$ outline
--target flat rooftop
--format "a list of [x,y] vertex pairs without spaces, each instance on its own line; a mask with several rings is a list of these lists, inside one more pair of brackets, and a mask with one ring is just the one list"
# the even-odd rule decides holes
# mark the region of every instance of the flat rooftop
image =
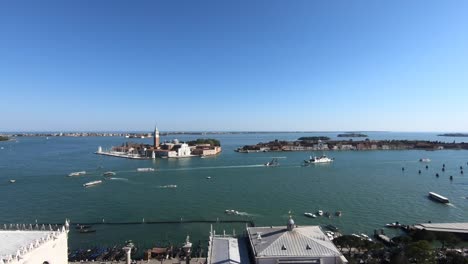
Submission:
[[248,255],[247,242],[245,239],[238,239],[234,237],[214,236],[211,241],[211,247],[209,253],[210,255],[208,264],[216,263],[217,264],[236,264],[240,263],[244,264],[249,264],[250,262]]
[[15,255],[17,251],[22,247],[27,247],[30,243],[34,243],[38,239],[47,237],[47,235],[52,233],[52,231],[36,231],[14,230],[0,230],[0,239],[1,243],[0,248],[0,256],[11,255]]
[[435,232],[441,232],[462,233],[468,233],[468,223],[466,222],[464,223],[423,223],[414,225],[414,227],[421,230],[425,230]]

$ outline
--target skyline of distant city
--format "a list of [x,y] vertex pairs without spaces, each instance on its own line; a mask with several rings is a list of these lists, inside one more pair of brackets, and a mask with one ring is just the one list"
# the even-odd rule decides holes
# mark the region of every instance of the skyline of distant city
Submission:
[[134,5],[124,1],[74,2],[46,1],[28,3],[20,1],[0,3],[0,55],[1,131],[150,131],[155,124],[168,131],[388,131],[411,132],[468,132],[468,123],[464,121],[468,112],[468,30],[467,1],[405,1],[377,2],[368,0],[356,2],[328,1],[248,1],[222,2],[209,0],[181,4],[171,1],[144,1]]

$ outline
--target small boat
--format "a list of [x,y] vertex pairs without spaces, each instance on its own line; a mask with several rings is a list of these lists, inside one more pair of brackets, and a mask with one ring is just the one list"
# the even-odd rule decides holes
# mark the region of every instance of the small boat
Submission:
[[317,213],[320,217],[321,216],[323,215],[323,211],[322,210],[318,210]]
[[207,177],[205,178],[207,179],[211,179],[211,177],[209,176]]
[[309,159],[310,160],[306,160],[303,162],[308,163],[314,163],[312,164],[319,163],[330,163],[334,161],[334,159],[332,159],[326,156],[327,155],[323,155],[318,157],[316,156],[312,157],[311,155]]
[[360,236],[356,234],[353,233],[350,235],[361,239],[361,236]]
[[393,222],[395,223],[386,224],[385,227],[390,228],[397,228],[401,227],[401,223],[400,225],[399,222]]
[[103,173],[103,176],[109,177],[117,175],[115,174],[117,173],[110,171]]
[[83,184],[84,187],[88,187],[100,184],[103,182],[100,180],[96,180],[98,181],[93,181]]
[[428,163],[426,162],[430,162],[432,161],[428,158],[422,158],[418,161],[421,162],[423,162]]
[[340,217],[342,216],[342,212],[340,211],[339,211],[335,212],[336,217],[337,216]]
[[201,155],[200,158],[206,158],[206,156],[205,155]]
[[80,228],[79,233],[94,233],[97,231],[93,229],[81,229]]
[[238,211],[230,209],[231,210],[227,209],[229,210],[225,210],[226,215],[227,214],[234,215],[239,215],[240,213]]
[[327,211],[327,213],[326,211],[324,215],[328,218],[331,218],[331,214]]
[[436,201],[443,203],[449,203],[449,199],[443,196],[433,192],[429,192],[429,198],[430,198]]
[[307,212],[306,213],[305,211],[304,216],[312,218],[315,218],[318,217],[314,214]]
[[169,184],[171,185],[167,185],[159,186],[159,188],[177,188],[177,185],[175,185]]
[[137,171],[140,172],[152,172],[156,170],[153,168],[137,168]]
[[80,171],[76,172],[73,172],[68,175],[69,177],[78,176],[85,175],[86,173],[86,171]]
[[17,181],[13,179],[10,179],[9,182],[11,183],[15,183]]
[[326,234],[329,240],[333,240],[335,238],[334,233],[335,232],[328,231],[323,232]]
[[367,235],[363,233],[360,234],[360,235],[363,240],[373,241],[372,240],[368,235]]
[[275,158],[271,160],[271,161],[264,164],[266,166],[272,167],[277,166],[279,166],[278,160]]

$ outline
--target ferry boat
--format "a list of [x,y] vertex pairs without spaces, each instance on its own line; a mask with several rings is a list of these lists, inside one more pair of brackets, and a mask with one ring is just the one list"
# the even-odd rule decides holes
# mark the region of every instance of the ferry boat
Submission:
[[306,160],[303,162],[308,163],[329,163],[333,162],[333,159],[330,158],[325,155],[323,155],[318,157],[316,156],[312,157],[311,155],[309,159],[310,160]]
[[422,158],[418,161],[423,162],[427,162],[425,163],[430,162],[432,161],[428,158]]
[[264,164],[266,166],[272,167],[277,166],[279,166],[278,160],[275,158],[271,160],[271,161]]
[[318,217],[316,215],[311,213],[305,212],[304,215],[305,216],[313,218],[314,218]]
[[151,172],[156,170],[153,168],[137,168],[137,171],[140,172]]
[[103,183],[102,182],[101,180],[96,180],[98,181],[93,181],[83,184],[84,187],[88,187],[93,186],[99,184]]
[[104,173],[103,172],[103,176],[110,177],[110,176],[114,176],[117,174],[115,172],[109,171]]
[[449,199],[443,196],[433,192],[429,192],[429,198],[430,198],[436,201],[443,203],[449,203]]
[[73,172],[68,175],[69,177],[78,176],[85,175],[86,173],[86,171],[81,171],[77,172]]

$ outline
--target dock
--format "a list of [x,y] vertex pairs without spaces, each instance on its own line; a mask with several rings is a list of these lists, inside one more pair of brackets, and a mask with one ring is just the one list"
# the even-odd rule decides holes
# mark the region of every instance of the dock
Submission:
[[442,232],[460,234],[468,234],[468,222],[462,222],[460,223],[427,223],[415,224],[413,227],[418,230],[424,230],[434,232]]
[[98,151],[94,154],[100,155],[116,157],[131,159],[140,159],[145,160],[150,158],[148,157],[142,156],[138,154],[129,154],[124,152],[108,151]]

